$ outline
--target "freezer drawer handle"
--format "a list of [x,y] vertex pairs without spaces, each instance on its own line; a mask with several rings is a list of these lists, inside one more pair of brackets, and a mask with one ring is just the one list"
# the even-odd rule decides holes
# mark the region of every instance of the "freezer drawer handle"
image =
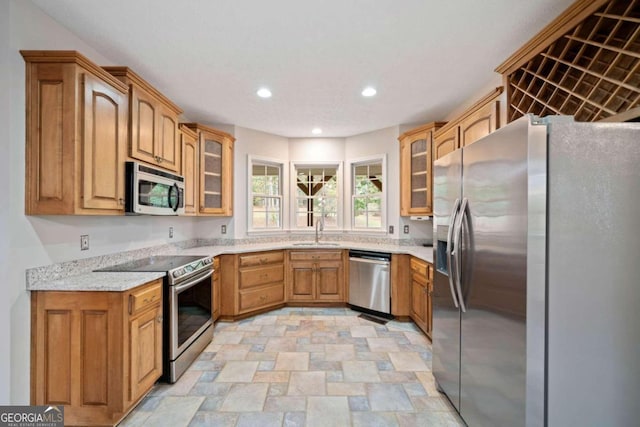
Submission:
[[459,302],[462,312],[466,312],[466,309],[461,289],[461,258],[460,249],[462,230],[464,219],[467,215],[468,205],[468,199],[464,198],[460,209],[460,213],[456,221],[456,228],[454,240],[454,250],[452,254],[454,258],[455,278],[457,293]]
[[460,204],[460,199],[458,198],[454,201],[454,206],[451,213],[450,221],[448,230],[447,243],[446,253],[447,267],[449,273],[448,278],[450,289],[453,301],[456,308],[459,307],[456,296],[454,288],[453,278],[452,257],[452,246],[453,230],[456,218]]

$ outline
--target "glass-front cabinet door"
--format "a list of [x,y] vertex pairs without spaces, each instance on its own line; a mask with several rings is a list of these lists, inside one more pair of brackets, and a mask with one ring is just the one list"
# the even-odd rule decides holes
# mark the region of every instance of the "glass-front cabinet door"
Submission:
[[199,182],[199,200],[198,215],[225,216],[232,216],[233,212],[233,145],[235,138],[228,133],[196,123],[190,123],[185,125],[198,133],[200,147]]
[[433,155],[432,151],[433,141],[433,134],[443,123],[434,122],[411,130],[404,133],[399,137],[400,145],[401,202],[401,216],[422,215],[432,215],[432,175]]

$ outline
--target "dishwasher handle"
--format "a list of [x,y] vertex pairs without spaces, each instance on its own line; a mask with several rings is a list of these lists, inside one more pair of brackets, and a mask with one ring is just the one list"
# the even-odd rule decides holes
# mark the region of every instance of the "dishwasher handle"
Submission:
[[374,259],[358,257],[350,257],[349,260],[355,262],[367,263],[372,264],[388,266],[390,265],[390,262],[384,259]]

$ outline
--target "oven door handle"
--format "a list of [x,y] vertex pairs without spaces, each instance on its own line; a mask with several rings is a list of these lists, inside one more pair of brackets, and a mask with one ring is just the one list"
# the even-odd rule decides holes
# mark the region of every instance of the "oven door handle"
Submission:
[[173,290],[175,293],[179,293],[195,285],[201,281],[207,278],[212,276],[213,272],[213,270],[209,270],[206,274],[203,275],[199,275],[195,278],[185,283],[173,286]]

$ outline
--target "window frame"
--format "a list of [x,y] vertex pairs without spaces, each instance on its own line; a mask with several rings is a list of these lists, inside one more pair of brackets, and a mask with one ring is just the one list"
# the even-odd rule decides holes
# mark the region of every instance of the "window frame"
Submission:
[[337,219],[335,227],[324,227],[324,232],[334,232],[343,230],[343,201],[344,197],[343,174],[343,161],[290,161],[290,209],[290,230],[296,232],[315,232],[314,226],[297,227],[296,216],[297,198],[296,194],[297,184],[297,170],[300,168],[336,168],[336,188],[337,194],[336,201],[337,205],[336,210]]
[[[247,233],[256,234],[282,233],[285,229],[285,225],[287,220],[285,205],[287,203],[286,186],[285,162],[281,160],[267,157],[247,155],[247,195]],[[253,166],[255,165],[275,167],[279,169],[279,190],[280,194],[276,196],[269,195],[269,196],[259,194],[256,196],[276,197],[280,199],[280,223],[279,227],[266,228],[255,228],[253,222],[253,200],[254,196],[252,183],[253,175]]]
[[[387,189],[388,185],[387,164],[387,154],[379,154],[351,160],[349,163],[350,173],[350,216],[351,228],[354,232],[369,233],[387,233]],[[380,207],[381,223],[380,227],[376,228],[362,227],[357,227],[355,223],[355,199],[359,197],[355,193],[355,184],[356,186],[355,171],[356,167],[366,165],[374,164],[375,163],[381,163],[382,171],[382,191],[379,193],[381,201]]]

